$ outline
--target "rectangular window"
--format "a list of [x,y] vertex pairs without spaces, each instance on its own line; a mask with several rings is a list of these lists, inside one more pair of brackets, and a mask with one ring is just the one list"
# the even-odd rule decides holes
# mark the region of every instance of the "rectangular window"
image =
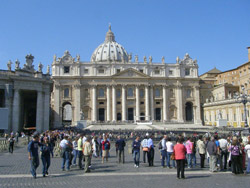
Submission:
[[118,102],[116,103],[120,105],[121,103],[122,102]]
[[140,69],[140,72],[143,73],[143,69]]
[[103,105],[105,103],[103,102],[99,102],[100,105]]
[[160,70],[155,70],[154,73],[155,75],[159,75],[160,74]]
[[156,102],[156,104],[160,104],[160,102]]
[[173,75],[173,70],[169,70],[169,75]]
[[120,73],[120,69],[118,69],[117,68],[116,73]]
[[88,69],[84,69],[84,74],[88,74]]
[[185,69],[185,74],[186,76],[190,75],[190,69],[188,68]]
[[68,66],[64,66],[64,73],[69,73],[70,71],[70,67]]
[[98,69],[98,73],[100,74],[104,74],[104,69]]
[[140,104],[144,104],[144,102],[140,102]]

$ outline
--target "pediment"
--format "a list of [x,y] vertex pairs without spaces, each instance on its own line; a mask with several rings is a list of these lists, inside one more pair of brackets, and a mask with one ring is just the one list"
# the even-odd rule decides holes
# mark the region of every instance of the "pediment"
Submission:
[[130,68],[125,70],[124,70],[118,73],[113,75],[112,77],[121,78],[149,78],[151,77],[147,75],[136,70],[132,68]]

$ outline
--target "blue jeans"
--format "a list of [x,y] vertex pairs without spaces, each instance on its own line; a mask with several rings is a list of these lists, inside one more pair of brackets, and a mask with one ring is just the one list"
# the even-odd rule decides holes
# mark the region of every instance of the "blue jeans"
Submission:
[[44,176],[46,173],[47,173],[50,166],[50,156],[41,156],[41,158],[43,166],[42,171],[44,172],[42,172]]
[[[167,166],[170,167],[170,164],[171,156],[173,152],[167,152]],[[172,167],[175,167],[175,160],[172,160]]]
[[31,161],[30,159],[31,164],[31,168],[30,171],[32,175],[32,176],[36,176],[36,170],[39,165],[39,157],[38,156],[36,157],[32,157]]
[[191,168],[192,166],[192,162],[193,154],[191,153],[192,154],[187,154],[188,167]]
[[161,150],[161,155],[162,157],[161,162],[161,166],[163,166],[164,168],[165,164],[165,158],[167,162],[167,151],[165,150]]
[[78,150],[73,150],[73,156],[74,154],[73,160],[73,164],[76,165],[76,159],[78,155]]
[[194,164],[194,168],[196,165],[196,152],[194,152],[192,153],[192,157]]
[[62,166],[61,166],[63,170],[65,168],[65,164],[66,162],[66,167],[69,171],[70,168],[69,165],[69,151],[64,151],[62,161]]
[[133,152],[134,164],[138,166],[139,166],[140,156],[140,151],[135,151]]

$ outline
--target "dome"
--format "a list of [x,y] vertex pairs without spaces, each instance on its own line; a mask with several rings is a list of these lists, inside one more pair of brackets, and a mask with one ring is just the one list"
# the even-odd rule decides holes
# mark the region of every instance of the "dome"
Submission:
[[104,43],[101,44],[96,48],[91,57],[91,61],[94,62],[98,62],[113,61],[124,62],[128,62],[128,55],[126,51],[123,46],[116,42],[115,39],[114,33],[111,30],[111,26],[109,26],[109,30],[106,34],[106,37]]

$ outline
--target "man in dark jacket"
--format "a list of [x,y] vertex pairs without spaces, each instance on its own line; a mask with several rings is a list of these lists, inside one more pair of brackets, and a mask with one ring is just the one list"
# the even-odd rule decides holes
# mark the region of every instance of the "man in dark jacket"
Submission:
[[209,154],[210,158],[209,161],[210,171],[213,172],[217,172],[216,163],[217,156],[216,158],[217,153],[217,149],[215,141],[215,138],[212,136],[210,141],[208,142],[207,146],[207,150]]
[[125,163],[125,161],[124,148],[126,144],[124,140],[125,139],[122,139],[120,135],[117,137],[116,146],[117,150],[118,148],[118,162],[120,163],[122,163],[120,162]]

